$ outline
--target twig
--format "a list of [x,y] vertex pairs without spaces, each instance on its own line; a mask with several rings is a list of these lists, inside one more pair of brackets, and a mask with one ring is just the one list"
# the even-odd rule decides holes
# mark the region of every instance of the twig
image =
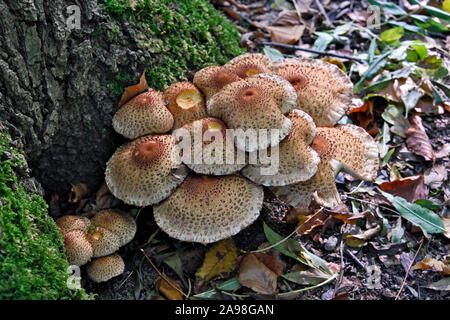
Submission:
[[327,15],[323,6],[320,0],[315,0],[315,3],[319,10],[322,15],[324,16],[325,20],[325,24],[329,26],[333,25],[329,19],[328,15]]
[[182,291],[172,284],[170,280],[163,274],[162,274],[153,262],[147,255],[143,249],[140,249],[142,252],[144,256],[149,262],[162,279],[163,279],[173,288],[187,298],[188,298],[188,295],[187,295]]
[[313,49],[302,48],[298,46],[274,42],[269,42],[263,41],[259,43],[263,44],[261,45],[275,46],[287,49],[296,50],[312,53],[317,54],[321,56],[330,56],[345,59],[352,60],[358,63],[362,64],[366,63],[364,61],[358,58],[356,58],[352,56],[342,55],[326,51],[322,51]]
[[401,286],[395,298],[395,300],[399,300],[398,299],[406,283],[407,278],[412,267],[417,257],[417,256],[421,249],[423,245],[424,241],[424,237],[422,237],[419,247],[415,254],[413,259],[412,259],[410,264],[407,270]]
[[360,267],[365,269],[365,267],[363,263],[350,251],[348,249],[344,249],[344,252],[350,256]]
[[385,206],[377,204],[377,203],[361,199],[353,197],[346,195],[345,196],[346,198],[357,201],[364,203],[373,205],[381,208],[392,212],[398,215],[398,212]]
[[343,247],[344,249],[343,237],[342,228],[344,227],[341,227],[340,246],[339,250],[340,252],[340,261],[339,278],[335,285],[332,296],[332,298],[334,298],[342,282],[343,278],[344,263],[343,256]]

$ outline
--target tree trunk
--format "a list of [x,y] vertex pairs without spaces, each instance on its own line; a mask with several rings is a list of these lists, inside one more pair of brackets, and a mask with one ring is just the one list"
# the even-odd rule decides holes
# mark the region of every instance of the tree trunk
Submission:
[[[206,64],[218,64],[241,52],[237,45],[238,33],[204,0],[186,1],[163,1],[147,4],[145,20],[140,16],[130,22],[106,11],[103,4],[109,1],[83,0],[74,0],[69,3],[62,0],[0,0],[0,120],[14,138],[19,140],[34,175],[47,192],[70,189],[70,183],[87,183],[92,191],[102,182],[106,162],[123,139],[112,130],[111,121],[117,105],[118,95],[125,85],[136,84],[143,69],[158,71],[161,65],[171,66],[175,75],[162,74],[160,79],[153,75],[148,83],[160,88],[172,81],[183,78],[182,74]],[[168,35],[149,25],[149,21],[160,27],[169,22],[157,19],[167,18],[180,28],[180,13],[191,1],[196,8],[188,10],[201,10],[210,20],[212,30],[205,35],[192,29],[182,35],[190,39],[182,39],[179,47],[167,49]],[[217,47],[215,54],[203,54],[201,59],[192,54],[193,50],[212,50],[213,46]],[[186,17],[186,26],[192,27],[193,22]],[[175,55],[174,64],[169,61],[171,54]],[[126,12],[128,16],[134,12],[129,7]],[[80,20],[76,20],[78,7],[80,11]],[[171,10],[168,16],[166,10]]]

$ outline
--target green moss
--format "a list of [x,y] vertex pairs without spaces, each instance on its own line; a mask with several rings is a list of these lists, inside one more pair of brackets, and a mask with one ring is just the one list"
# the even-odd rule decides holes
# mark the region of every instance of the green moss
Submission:
[[81,299],[88,298],[84,290],[69,290],[66,283],[68,276],[67,270],[69,266],[64,252],[63,241],[56,224],[47,212],[47,206],[41,196],[27,193],[23,187],[19,184],[15,173],[16,169],[26,166],[25,158],[10,145],[10,137],[5,133],[0,132],[0,266],[0,299]]
[[[186,76],[189,71],[197,70],[209,65],[222,65],[232,58],[245,52],[238,44],[240,37],[235,27],[210,4],[205,0],[101,0],[105,5],[105,9],[112,19],[127,20],[138,30],[137,39],[140,46],[151,54],[151,58],[145,62],[147,80],[150,86],[157,89],[161,89],[176,81],[186,80]],[[114,94],[118,94],[116,88],[121,88],[119,95],[125,86],[131,85],[117,75],[113,75],[114,81],[108,84],[114,89]]]

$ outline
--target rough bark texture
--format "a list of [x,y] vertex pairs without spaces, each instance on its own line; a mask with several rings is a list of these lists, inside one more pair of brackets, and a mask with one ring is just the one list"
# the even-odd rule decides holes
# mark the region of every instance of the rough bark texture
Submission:
[[[69,189],[71,183],[87,183],[89,187],[95,188],[102,182],[105,164],[118,145],[124,141],[112,129],[111,120],[116,108],[118,95],[124,86],[136,83],[143,70],[147,69],[147,78],[150,85],[159,89],[176,79],[184,79],[181,75],[209,64],[219,64],[241,52],[237,45],[237,32],[203,0],[187,1],[150,1],[139,11],[140,16],[133,16],[133,1],[105,0],[76,0],[69,2],[61,0],[0,0],[0,120],[14,138],[21,141],[23,150],[32,169],[32,173],[48,192]],[[180,39],[180,44],[170,48],[163,25],[173,28],[172,34],[182,26],[181,21],[192,29],[184,33],[187,39]],[[71,12],[67,12],[68,5],[77,5],[81,10],[81,28],[70,30],[66,24]],[[220,19],[219,24],[208,30],[202,26],[195,32],[195,19],[203,19],[202,14],[213,21]],[[185,20],[180,20],[180,12],[193,4],[195,11]],[[214,45],[219,53],[208,52]],[[160,71],[162,65],[167,67],[167,73]],[[202,58],[195,53],[202,50]]]

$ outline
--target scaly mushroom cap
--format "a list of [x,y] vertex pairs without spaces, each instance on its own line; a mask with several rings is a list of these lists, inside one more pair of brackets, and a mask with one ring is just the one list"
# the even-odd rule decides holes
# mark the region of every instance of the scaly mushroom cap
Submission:
[[241,80],[241,79],[238,75],[223,67],[219,66],[210,66],[205,68],[198,71],[194,76],[193,83],[204,93],[206,100],[209,100],[213,95],[219,91],[225,86],[233,82]]
[[86,268],[88,276],[93,281],[98,283],[107,281],[114,277],[118,276],[124,272],[125,266],[123,259],[117,254],[110,255],[94,259]]
[[[259,134],[258,129],[264,129],[268,130],[269,138],[264,141],[255,141],[244,139],[237,139],[236,144],[238,149],[250,152],[276,145],[289,134],[292,126],[291,121],[283,115],[295,108],[296,102],[296,93],[292,86],[285,80],[274,75],[260,74],[255,76],[232,83],[226,86],[212,97],[208,102],[207,107],[208,112],[211,116],[219,118],[224,121],[229,128],[236,129],[242,129],[244,132],[250,129],[256,130],[255,134]],[[277,139],[270,139],[270,129],[279,129],[279,136]]]
[[238,172],[246,165],[246,156],[244,152],[240,150],[240,159],[232,139],[227,140],[225,124],[221,120],[214,118],[205,118],[189,123],[181,128],[189,132],[191,146],[190,144],[191,154],[190,161],[184,162],[190,169],[199,174],[216,175],[226,175]]
[[167,107],[174,119],[174,123],[173,130],[181,127],[185,124],[195,120],[207,117],[204,98],[201,93],[195,85],[189,82],[178,82],[173,84],[164,91],[164,100],[166,101]]
[[108,255],[113,253],[120,248],[120,238],[114,233],[102,227],[96,227],[96,228],[87,233],[87,239],[94,249],[93,253],[93,257],[100,257]]
[[145,206],[157,203],[168,197],[177,186],[183,181],[187,174],[185,166],[181,164],[181,160],[175,152],[176,148],[174,137],[171,135],[149,135],[133,141],[118,148],[112,157],[108,160],[105,176],[106,183],[113,195],[128,204],[139,206]]
[[311,116],[318,127],[332,127],[343,117],[350,107],[353,96],[353,84],[347,75],[335,65],[330,63],[315,59],[303,58],[290,58],[288,59],[283,59],[273,62],[273,67],[278,75],[290,82],[297,92],[297,108],[306,112]]
[[91,220],[93,224],[97,227],[102,227],[112,232],[118,236],[120,241],[120,247],[130,242],[134,237],[136,233],[137,228],[136,223],[132,216],[127,213],[117,209],[109,209],[98,212]]
[[[318,155],[310,146],[316,133],[316,127],[311,117],[301,110],[293,110],[288,116],[293,125],[292,129],[288,136],[279,144],[278,155],[275,160],[279,160],[278,167],[278,172],[270,174],[262,172],[261,169],[268,168],[274,164],[250,164],[242,170],[242,174],[254,182],[266,186],[282,186],[310,179],[316,172],[320,159]],[[271,153],[273,152],[270,148],[267,152]]]
[[74,265],[81,266],[87,263],[93,256],[93,248],[88,240],[86,235],[84,231],[79,229],[75,229],[68,232],[64,235],[64,245],[68,259],[69,265]]
[[172,115],[164,104],[163,95],[158,91],[152,89],[138,95],[122,106],[119,109],[115,114],[113,118],[113,127],[118,133],[129,139],[135,139],[141,136],[154,133],[165,133],[171,130],[174,123],[174,120]]
[[329,208],[333,208],[341,202],[340,197],[335,184],[335,177],[342,170],[360,179],[370,181],[376,178],[378,166],[378,149],[376,144],[372,137],[362,128],[354,125],[344,125],[331,128],[317,128],[317,133],[312,144],[312,148],[319,154],[321,161],[318,166],[318,171],[310,180],[283,187],[276,187],[272,188],[276,195],[288,203],[297,208],[307,208],[313,197],[319,205]]
[[70,215],[66,215],[59,218],[55,221],[56,225],[59,227],[60,231],[63,236],[70,231],[77,229],[79,229],[86,232],[86,231],[90,224],[90,222],[88,218],[81,216]]
[[174,238],[185,241],[197,242],[205,244],[221,240],[233,236],[256,220],[262,207],[263,197],[263,188],[242,177],[229,175],[231,176],[189,176],[177,190],[166,200],[159,205],[154,207],[155,220],[160,228]]
[[256,53],[249,53],[238,56],[234,58],[224,65],[224,67],[240,77],[245,78],[264,73],[267,74],[272,74],[271,64],[271,60],[266,56],[262,54]]

